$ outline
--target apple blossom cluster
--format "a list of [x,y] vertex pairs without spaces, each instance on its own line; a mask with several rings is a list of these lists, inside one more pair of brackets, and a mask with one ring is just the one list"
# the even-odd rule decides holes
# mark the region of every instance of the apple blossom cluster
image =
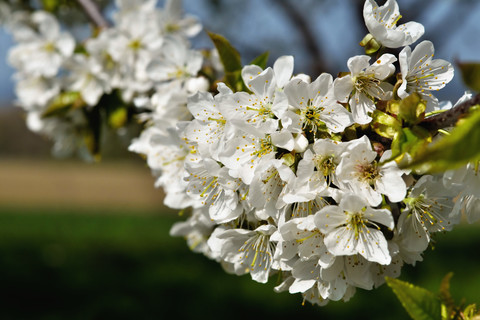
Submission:
[[[227,271],[238,275],[249,274],[254,281],[266,283],[274,273],[282,279],[274,290],[301,294],[307,302],[323,305],[332,300],[348,300],[358,288],[369,290],[384,283],[385,276],[398,277],[403,265],[420,262],[435,233],[451,230],[465,212],[470,223],[479,219],[480,189],[476,166],[469,165],[462,169],[434,176],[399,168],[399,162],[409,162],[409,154],[394,155],[388,133],[379,134],[378,112],[399,122],[403,116],[393,111],[404,98],[418,96],[425,115],[445,108],[433,94],[453,78],[453,67],[449,62],[434,58],[434,46],[429,40],[413,45],[424,33],[423,25],[413,22],[396,25],[401,17],[396,1],[389,0],[382,6],[366,0],[363,14],[370,33],[367,38],[385,49],[403,47],[398,56],[389,53],[379,54],[375,58],[365,55],[354,56],[347,61],[349,72],[337,78],[325,73],[314,79],[304,74],[294,75],[294,59],[290,56],[282,56],[266,69],[253,65],[245,66],[240,73],[247,90],[234,92],[226,84],[218,83],[218,93],[198,92],[189,97],[186,109],[162,108],[162,115],[156,113],[151,124],[130,146],[130,150],[145,155],[149,166],[157,177],[156,186],[162,187],[166,193],[165,204],[172,208],[191,211],[189,218],[172,226],[171,235],[185,237],[191,249],[219,262]],[[148,103],[167,105],[174,96],[158,95]],[[404,125],[418,117],[415,113]]]
[[[54,15],[43,10],[30,13],[15,11],[9,15],[7,25],[17,44],[9,51],[8,61],[16,70],[16,92],[19,105],[26,111],[27,125],[33,131],[46,135],[55,141],[54,154],[61,156],[77,151],[87,157],[94,152],[87,148],[91,134],[101,129],[94,127],[98,117],[113,110],[104,110],[113,99],[113,104],[126,106],[126,114],[149,113],[158,105],[144,102],[151,97],[159,103],[167,103],[179,110],[185,105],[187,95],[201,89],[206,90],[209,85],[207,79],[197,76],[204,60],[201,52],[190,48],[189,39],[201,31],[201,25],[195,18],[183,15],[180,1],[172,0],[167,1],[164,9],[156,9],[156,0],[133,1],[129,0],[116,0],[117,10],[113,15],[113,26],[99,30],[98,35],[79,42],[68,32],[63,30]],[[1,5],[2,15],[7,16],[8,6]],[[125,120],[117,126],[122,127]]]

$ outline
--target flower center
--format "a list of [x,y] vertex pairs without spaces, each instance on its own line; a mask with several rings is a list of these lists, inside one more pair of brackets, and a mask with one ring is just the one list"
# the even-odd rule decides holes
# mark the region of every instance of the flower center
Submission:
[[133,40],[129,43],[128,47],[135,51],[136,51],[142,48],[142,44],[140,40],[138,39],[134,39],[136,40]]
[[376,180],[379,176],[379,172],[376,161],[373,162],[368,164],[359,164],[355,167],[357,171],[356,173],[357,175],[358,180],[365,182],[371,185],[373,185]]
[[259,157],[263,156],[272,152],[275,151],[276,148],[275,147],[272,143],[270,135],[265,138],[264,139],[260,139],[260,143],[258,147],[258,148],[254,146],[255,151],[250,155],[253,155]]
[[55,52],[55,44],[52,42],[48,42],[44,47],[45,51],[49,52],[50,53]]
[[354,78],[354,86],[356,91],[359,92],[367,93],[372,91],[373,90],[379,90],[380,80],[376,78],[374,74],[366,74],[364,73],[355,77]]
[[361,212],[344,212],[349,216],[348,219],[348,223],[350,225],[346,227],[354,229],[355,239],[358,239],[360,233],[363,233],[363,229],[366,229],[366,224],[369,220],[364,219],[364,214]]
[[432,226],[437,225],[441,231],[446,229],[443,225],[445,222],[443,217],[438,213],[446,207],[434,199],[428,199],[422,194],[415,198],[407,198],[403,201],[411,208],[412,214],[414,214],[416,219],[424,226]]
[[250,111],[255,111],[255,114],[252,119],[249,119],[246,121],[251,122],[256,122],[258,117],[262,121],[264,121],[269,118],[274,118],[275,116],[272,111],[271,108],[271,103],[264,103],[260,101],[255,102],[257,103],[253,103],[251,107],[247,107],[246,109]]
[[321,114],[324,110],[324,108],[322,107],[318,107],[311,105],[301,111],[301,117],[303,124],[303,128],[305,129],[309,128],[311,133],[312,132],[316,132],[318,129],[318,127],[323,125],[324,124],[321,120]]
[[334,173],[336,169],[337,163],[336,164],[334,155],[316,155],[313,160],[316,168],[320,172],[326,177],[331,177]]

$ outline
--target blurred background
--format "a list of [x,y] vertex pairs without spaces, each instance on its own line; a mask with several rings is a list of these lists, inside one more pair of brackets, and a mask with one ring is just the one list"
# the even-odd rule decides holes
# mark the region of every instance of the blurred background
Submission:
[[[327,307],[302,306],[301,296],[273,293],[276,278],[266,285],[255,283],[248,276],[238,277],[225,274],[218,264],[189,251],[183,239],[169,237],[168,232],[172,224],[185,218],[162,206],[162,191],[153,188],[154,181],[144,161],[137,156],[126,151],[128,142],[120,141],[107,150],[100,164],[86,164],[76,159],[56,160],[50,156],[50,142],[29,132],[26,128],[21,110],[15,106],[13,71],[6,63],[7,52],[13,44],[9,35],[0,26],[0,281],[3,293],[0,302],[0,319],[159,319],[169,315],[182,318],[303,316],[313,316],[325,319],[386,319],[407,319],[407,314],[386,285],[375,291],[359,291],[349,303],[330,303]],[[222,34],[238,48],[245,63],[266,50],[270,51],[270,65],[279,55],[294,54],[296,72],[303,72],[315,77],[322,72],[337,73],[346,70],[346,62],[350,56],[364,53],[358,43],[367,32],[362,17],[363,0],[184,0],[185,11],[198,17],[206,30]],[[451,61],[480,61],[480,0],[398,0],[404,21],[418,21],[426,27],[424,38],[434,42],[437,57]],[[437,235],[434,248],[425,254],[425,261],[414,267],[405,267],[401,278],[436,292],[444,275],[453,270],[452,291],[457,301],[464,297],[467,303],[480,302],[480,282],[478,246],[480,239],[480,226],[461,224],[453,232]],[[440,100],[456,101],[465,90],[458,72],[457,77],[438,94]],[[69,10],[68,15],[75,17],[69,26],[79,38],[88,36],[89,28],[83,13]],[[196,48],[213,47],[203,32],[193,42]],[[107,16],[112,13],[112,3],[101,1]],[[75,1],[58,0],[68,7]]]

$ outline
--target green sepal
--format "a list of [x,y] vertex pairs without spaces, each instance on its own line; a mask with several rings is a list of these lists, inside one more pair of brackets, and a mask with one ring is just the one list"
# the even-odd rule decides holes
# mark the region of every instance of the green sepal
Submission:
[[422,99],[419,94],[414,93],[401,100],[392,100],[388,102],[387,106],[386,111],[397,116],[397,117],[403,124],[403,126],[412,126],[422,121],[425,117],[426,101]]
[[414,93],[401,100],[399,107],[399,111],[398,115],[399,119],[403,120],[404,125],[411,126],[419,123],[425,118],[426,102],[425,100],[421,99],[420,94]]
[[457,64],[460,69],[463,81],[464,81],[465,85],[471,89],[476,92],[480,92],[480,63],[463,63],[457,62]]
[[289,167],[293,166],[295,164],[296,160],[294,155],[290,153],[286,153],[288,154],[283,155],[281,159],[282,159],[284,164]]
[[359,44],[363,47],[365,48],[365,53],[368,55],[374,54],[375,53],[380,50],[380,49],[382,46],[371,34],[367,34],[362,40]]
[[480,160],[480,110],[476,110],[472,115],[465,119],[462,119],[452,131],[450,135],[445,136],[433,145],[417,155],[407,167],[420,170],[423,172],[442,172],[457,168],[470,162],[474,162]]
[[375,110],[372,115],[372,119],[371,124],[376,133],[386,138],[392,139],[402,130],[402,126],[400,122],[394,117],[383,112],[378,110]]
[[86,106],[86,104],[81,97],[80,92],[63,92],[58,95],[54,99],[47,108],[41,116],[45,118],[55,116],[64,115],[71,110],[76,108],[80,108]]
[[412,284],[396,279],[386,277],[386,281],[389,287],[391,287],[393,291],[401,303],[412,319],[417,320],[436,320],[441,319],[441,302],[433,293],[423,288],[415,286]]
[[266,51],[258,56],[249,63],[249,65],[256,65],[263,69],[265,69],[266,68],[269,56],[269,51]]

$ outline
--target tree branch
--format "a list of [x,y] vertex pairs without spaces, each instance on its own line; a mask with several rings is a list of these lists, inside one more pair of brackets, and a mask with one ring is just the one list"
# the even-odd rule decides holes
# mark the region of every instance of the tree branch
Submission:
[[457,121],[464,115],[468,112],[470,108],[476,105],[480,105],[480,94],[477,95],[466,101],[460,104],[449,110],[425,119],[420,123],[420,125],[430,131],[435,131],[444,128],[454,126]]
[[83,9],[85,13],[94,24],[98,27],[102,29],[109,28],[110,26],[109,22],[105,19],[96,4],[91,0],[76,0],[78,3]]

